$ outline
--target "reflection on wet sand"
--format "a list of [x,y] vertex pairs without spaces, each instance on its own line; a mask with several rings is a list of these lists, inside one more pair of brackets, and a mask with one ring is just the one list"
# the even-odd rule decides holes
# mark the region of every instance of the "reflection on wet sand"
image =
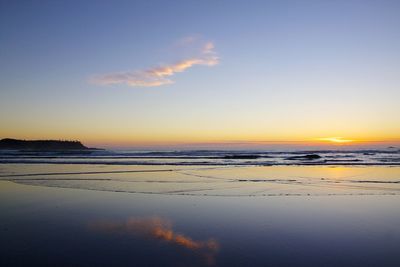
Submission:
[[215,265],[215,256],[219,249],[219,244],[216,240],[211,238],[205,241],[197,241],[183,234],[175,232],[172,227],[172,223],[168,220],[160,217],[155,216],[153,217],[142,218],[132,217],[124,221],[97,221],[89,224],[89,228],[96,231],[100,231],[110,233],[117,233],[139,235],[150,239],[162,241],[188,249],[197,253],[202,257],[207,265]]
[[[293,197],[242,197],[238,198],[173,196],[116,193],[28,186],[0,180],[0,232],[1,266],[13,267],[20,266],[78,266],[85,267],[132,266],[167,266],[182,267],[219,266],[223,267],[244,266],[258,267],[271,266],[352,266],[399,266],[400,229],[399,196]],[[247,176],[251,179],[263,178],[264,170],[250,169],[257,173],[237,173],[236,179]],[[343,176],[358,175],[344,170],[335,177],[326,172],[325,178],[341,180]],[[380,172],[364,175],[356,179],[370,180]],[[386,179],[399,179],[395,172],[391,175],[384,175]],[[231,170],[219,176],[232,177]],[[310,175],[320,176],[311,172],[316,168],[310,168]],[[147,217],[154,214],[161,217]],[[361,170],[368,172],[369,168]]]
[[360,196],[371,195],[400,195],[400,189],[399,166],[370,166],[366,167],[354,166],[260,166],[208,167],[183,167],[171,169],[154,166],[125,166],[124,168],[113,166],[92,165],[80,166],[79,171],[68,165],[35,165],[7,164],[2,166],[5,174],[0,175],[0,180],[12,181],[16,183],[40,186],[83,189],[101,191],[170,195],[178,195],[246,197],[251,196],[329,196],[356,195]]

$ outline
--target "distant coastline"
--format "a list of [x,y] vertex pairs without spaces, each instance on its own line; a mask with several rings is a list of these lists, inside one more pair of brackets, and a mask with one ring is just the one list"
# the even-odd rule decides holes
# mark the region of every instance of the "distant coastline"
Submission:
[[0,149],[7,150],[18,150],[41,151],[63,151],[80,150],[78,151],[85,150],[99,150],[96,148],[89,148],[84,145],[79,141],[57,140],[24,140],[8,138],[0,139]]

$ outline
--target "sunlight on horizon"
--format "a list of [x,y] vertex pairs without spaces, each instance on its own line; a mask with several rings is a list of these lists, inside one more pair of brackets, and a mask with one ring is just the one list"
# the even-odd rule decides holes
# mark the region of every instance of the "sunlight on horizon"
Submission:
[[322,141],[326,141],[336,143],[348,143],[355,142],[355,140],[345,139],[344,139],[341,137],[328,137],[324,138],[319,138],[316,140]]

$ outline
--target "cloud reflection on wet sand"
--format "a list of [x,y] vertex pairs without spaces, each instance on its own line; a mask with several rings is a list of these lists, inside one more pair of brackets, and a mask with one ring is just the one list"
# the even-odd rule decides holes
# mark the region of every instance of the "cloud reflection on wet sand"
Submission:
[[197,241],[184,234],[175,232],[172,227],[172,223],[167,219],[156,216],[152,217],[145,217],[141,218],[135,217],[131,217],[124,221],[116,221],[111,220],[107,221],[106,220],[93,222],[89,224],[89,228],[96,231],[111,233],[117,233],[138,235],[155,240],[162,241],[188,249],[197,253],[204,259],[205,264],[210,265],[215,265],[215,256],[219,249],[219,244],[215,239],[211,238],[205,241]]

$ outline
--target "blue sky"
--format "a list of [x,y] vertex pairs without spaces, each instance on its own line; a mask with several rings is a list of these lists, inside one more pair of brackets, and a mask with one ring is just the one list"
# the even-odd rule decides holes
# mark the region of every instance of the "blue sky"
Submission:
[[[0,7],[0,122],[2,126],[0,137],[77,139],[96,144],[122,144],[133,145],[140,143],[308,140],[333,136],[364,140],[397,140],[400,136],[400,110],[398,103],[400,96],[400,1],[394,1],[1,1]],[[194,48],[211,42],[219,63],[211,66],[196,64],[169,77],[174,83],[158,86],[142,87],[119,84],[103,85],[90,82],[92,76],[148,70],[156,67],[172,65],[186,59]],[[183,47],[175,44],[186,38],[195,38],[194,44]],[[199,51],[189,57],[202,57]]]

